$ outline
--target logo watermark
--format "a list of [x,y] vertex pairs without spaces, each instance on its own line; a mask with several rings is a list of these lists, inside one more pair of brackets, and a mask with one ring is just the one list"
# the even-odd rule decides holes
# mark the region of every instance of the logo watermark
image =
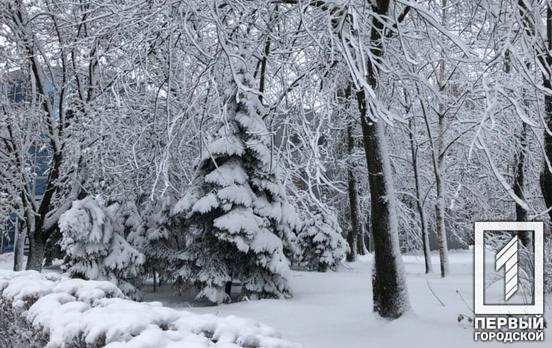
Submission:
[[[544,294],[543,290],[544,276],[544,261],[543,222],[475,222],[474,293],[475,330],[474,335],[475,341],[495,341],[506,342],[529,341],[544,341]],[[487,267],[490,261],[495,264],[491,269],[497,272],[498,283],[503,282],[499,298],[492,301],[486,297],[486,280],[492,272]],[[493,258],[486,257],[486,253],[494,253],[485,242],[492,239],[505,240],[496,253]],[[531,290],[521,295],[521,272],[526,276],[525,283],[531,282],[527,287]],[[531,245],[522,246],[519,234],[524,234],[524,240]]]
[[507,301],[518,291],[519,275],[518,254],[519,246],[518,248],[519,240],[516,234],[496,255],[495,258],[495,270],[498,271],[504,267],[505,272],[504,283],[505,301]]

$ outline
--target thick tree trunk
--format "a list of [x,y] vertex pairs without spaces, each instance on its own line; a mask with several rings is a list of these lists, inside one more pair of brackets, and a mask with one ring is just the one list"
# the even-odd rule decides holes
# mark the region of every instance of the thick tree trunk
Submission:
[[385,318],[398,318],[410,308],[403,264],[400,251],[397,220],[395,214],[395,199],[391,169],[387,152],[383,122],[371,122],[367,119],[366,110],[366,103],[363,92],[359,92],[358,101],[361,112],[361,120],[364,142],[364,146],[369,174],[369,184],[372,201],[371,222],[374,244],[375,262],[373,274],[373,296],[374,310]]
[[[373,308],[381,317],[393,319],[402,316],[410,307],[403,263],[400,251],[392,174],[382,120],[375,122],[369,119],[368,110],[369,105],[364,87],[357,92],[357,99],[360,115],[364,149],[367,163],[371,200],[371,224],[374,243],[373,298]],[[373,90],[377,90],[377,66],[374,60],[380,60],[384,54],[382,40],[384,27],[383,18],[387,15],[389,7],[389,0],[379,0],[372,3],[372,10],[378,15],[372,16],[372,26],[370,38],[371,56],[367,68],[367,80]]]
[[425,274],[432,272],[432,267],[430,246],[429,241],[429,235],[426,222],[425,214],[422,202],[422,195],[421,195],[419,178],[417,158],[417,149],[415,144],[414,133],[414,120],[412,117],[409,121],[409,134],[411,150],[413,172],[414,176],[416,196],[416,206],[419,214],[420,220],[422,243],[424,255],[425,265]]
[[[354,173],[352,160],[349,162],[347,171],[348,177],[348,193],[349,201],[350,219],[351,227],[348,234],[347,239],[349,246],[349,251],[346,258],[348,262],[356,261],[357,257],[357,247],[359,235],[362,240],[362,236],[360,232],[361,229],[359,220],[358,199],[357,185]],[[347,129],[347,145],[349,158],[351,157],[354,151],[353,126],[349,125]]]
[[41,271],[44,258],[45,249],[46,241],[39,234],[35,233],[29,233],[29,253],[26,266],[26,270],[32,270]]

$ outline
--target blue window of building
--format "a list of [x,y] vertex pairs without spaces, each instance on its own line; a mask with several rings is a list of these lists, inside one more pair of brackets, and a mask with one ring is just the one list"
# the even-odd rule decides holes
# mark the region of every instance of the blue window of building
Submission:
[[16,219],[15,214],[12,214],[9,219],[0,223],[0,253],[10,252],[14,250],[15,237]]

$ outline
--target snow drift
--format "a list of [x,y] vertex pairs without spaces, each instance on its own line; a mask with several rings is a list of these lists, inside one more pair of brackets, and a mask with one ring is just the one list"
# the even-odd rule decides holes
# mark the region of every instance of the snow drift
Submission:
[[128,300],[114,284],[106,281],[90,281],[78,279],[69,279],[54,273],[42,274],[34,271],[16,272],[1,270],[0,276],[0,347],[63,347],[154,348],[184,347],[191,348],[217,347],[232,348],[240,347],[291,348],[298,348],[300,345],[283,340],[275,330],[256,321],[233,316],[223,317],[208,314],[200,315],[185,311],[179,311],[164,307],[159,302],[141,303]]

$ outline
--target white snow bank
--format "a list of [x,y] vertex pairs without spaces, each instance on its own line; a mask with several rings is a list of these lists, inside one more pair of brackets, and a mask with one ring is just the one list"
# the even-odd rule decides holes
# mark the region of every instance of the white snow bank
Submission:
[[14,255],[13,252],[9,252],[9,253],[0,254],[0,269],[3,269],[12,270],[13,268]]
[[[158,348],[181,347],[194,348],[215,347],[234,348],[239,347],[294,348],[301,346],[281,339],[275,330],[256,321],[232,316],[220,317],[210,314],[198,314],[164,307],[158,302],[141,303],[128,300],[115,285],[106,281],[88,281],[77,279],[69,279],[57,274],[51,273],[42,274],[34,271],[16,272],[0,270],[0,308],[3,317],[15,317],[23,320],[27,327],[37,333],[32,347],[44,345],[48,348],[81,347],[93,347],[104,346],[110,348],[130,347],[135,348]],[[12,333],[18,329],[18,324],[5,323],[0,327],[1,335]]]

